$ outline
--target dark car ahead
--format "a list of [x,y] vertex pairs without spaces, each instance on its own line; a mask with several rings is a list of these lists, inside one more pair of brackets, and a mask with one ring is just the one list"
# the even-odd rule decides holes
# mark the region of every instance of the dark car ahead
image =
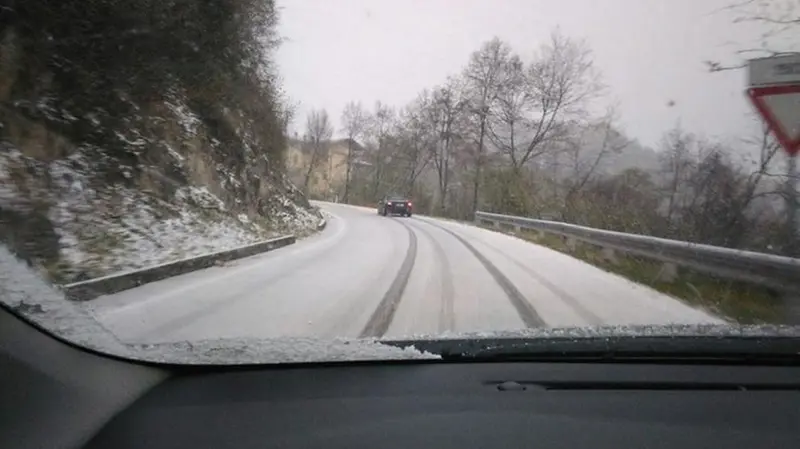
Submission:
[[408,216],[409,218],[412,214],[412,201],[406,197],[394,195],[390,195],[381,199],[378,205],[378,214],[383,216],[392,215]]

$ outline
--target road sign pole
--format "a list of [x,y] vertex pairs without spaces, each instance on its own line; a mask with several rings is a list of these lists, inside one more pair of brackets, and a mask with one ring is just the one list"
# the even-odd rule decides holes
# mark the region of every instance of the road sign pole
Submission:
[[[791,257],[800,257],[800,200],[798,190],[798,183],[797,154],[792,154],[787,159],[786,201],[787,215],[786,229],[788,242],[787,255]],[[785,319],[787,323],[800,323],[800,294],[784,292],[782,296],[784,308]]]
[[748,96],[776,139],[787,153],[787,178],[785,186],[786,214],[786,254],[794,257],[800,257],[800,200],[798,190],[798,180],[797,155],[800,151],[800,53],[749,60],[748,65]]
[[788,157],[786,191],[787,221],[788,255],[795,257],[800,257],[800,202],[798,188],[797,155],[792,155]]

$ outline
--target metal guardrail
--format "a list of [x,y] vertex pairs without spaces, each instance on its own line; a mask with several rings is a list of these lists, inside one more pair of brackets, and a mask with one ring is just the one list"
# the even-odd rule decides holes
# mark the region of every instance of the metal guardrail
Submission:
[[475,215],[475,220],[479,222],[488,222],[499,228],[504,225],[520,229],[526,229],[555,234],[565,237],[571,245],[578,241],[602,247],[612,259],[614,251],[636,255],[663,262],[669,270],[674,271],[679,267],[685,267],[722,278],[753,283],[771,288],[781,292],[796,293],[800,292],[800,259],[781,256],[647,236],[603,230],[559,222],[496,214],[478,211]]

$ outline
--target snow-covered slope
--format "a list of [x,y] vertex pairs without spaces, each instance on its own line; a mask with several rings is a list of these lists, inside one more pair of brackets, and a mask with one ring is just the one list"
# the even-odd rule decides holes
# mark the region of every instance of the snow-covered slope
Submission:
[[226,2],[224,8],[200,8],[194,0],[143,2],[96,1],[61,0],[49,2],[21,1],[4,10],[0,22],[0,243],[55,282],[69,282],[239,245],[285,233],[303,235],[315,231],[320,215],[286,178],[284,159],[287,109],[273,56],[278,15],[274,1]]
[[[211,128],[178,97],[162,104],[141,105],[130,103],[130,112],[121,116],[103,111],[72,111],[45,101],[27,105],[27,110],[5,104],[0,109],[0,239],[21,257],[38,266],[46,277],[59,282],[80,280],[234,247],[290,232],[302,236],[314,231],[321,216],[286,178],[279,163],[270,163],[271,154],[258,148],[246,117],[228,112],[230,134]],[[75,130],[82,127],[105,134],[103,139],[86,139],[86,132]]]

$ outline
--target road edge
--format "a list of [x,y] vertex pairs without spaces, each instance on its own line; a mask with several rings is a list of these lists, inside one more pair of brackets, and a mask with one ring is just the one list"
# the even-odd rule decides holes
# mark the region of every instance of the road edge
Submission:
[[[60,286],[67,299],[74,301],[89,301],[103,295],[116,293],[150,283],[198,270],[211,267],[220,263],[239,259],[275,250],[295,243],[297,238],[293,235],[287,235],[244,246],[222,251],[215,252],[141,269],[106,276],[85,281],[77,282]],[[320,229],[324,227],[326,222],[322,221]]]

